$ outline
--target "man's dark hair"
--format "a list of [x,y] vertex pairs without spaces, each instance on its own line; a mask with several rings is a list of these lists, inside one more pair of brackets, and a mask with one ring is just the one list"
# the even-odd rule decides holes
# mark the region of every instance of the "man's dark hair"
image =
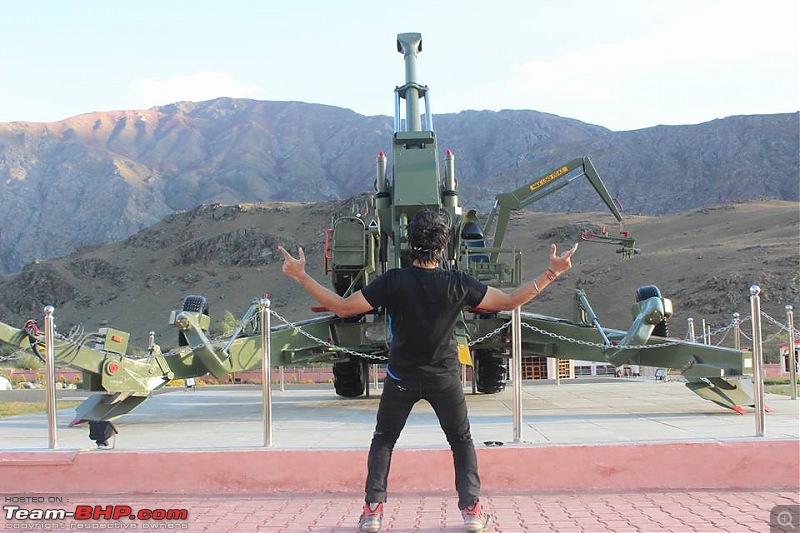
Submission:
[[417,260],[424,263],[430,263],[440,260],[442,250],[447,246],[450,235],[450,229],[447,220],[437,212],[427,209],[417,213],[411,220],[407,227],[408,242],[410,247],[409,258],[411,262]]

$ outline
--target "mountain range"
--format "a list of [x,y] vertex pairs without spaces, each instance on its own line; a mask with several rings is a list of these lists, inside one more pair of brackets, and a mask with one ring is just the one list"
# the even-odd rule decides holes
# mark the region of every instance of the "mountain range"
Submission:
[[[350,110],[318,104],[222,98],[200,103],[184,102],[143,110],[89,113],[52,123],[0,123],[0,274],[16,273],[35,261],[68,255],[83,247],[124,240],[176,213],[211,204],[236,205],[245,203],[337,201],[373,189],[376,157],[380,151],[391,152],[393,126],[391,116],[362,116]],[[798,113],[730,117],[696,125],[655,127],[621,132],[541,112],[505,110],[434,115],[434,125],[440,150],[453,150],[462,205],[486,213],[498,193],[510,191],[576,157],[589,155],[609,189],[618,197],[628,213],[657,216],[745,200],[799,201],[800,125]],[[570,185],[533,206],[537,211],[588,212],[602,209],[602,203],[587,183]]]

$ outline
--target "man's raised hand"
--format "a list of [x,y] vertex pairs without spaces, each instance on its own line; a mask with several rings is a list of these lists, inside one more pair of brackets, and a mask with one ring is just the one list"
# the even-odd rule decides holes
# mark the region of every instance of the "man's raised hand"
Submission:
[[564,252],[557,256],[557,247],[555,243],[551,244],[550,263],[550,268],[556,276],[557,276],[568,270],[572,267],[571,260],[572,255],[575,253],[578,247],[578,242],[571,249]]
[[283,273],[297,282],[305,273],[305,256],[302,248],[298,247],[299,258],[295,259],[286,249],[281,246],[277,246],[284,258],[284,262],[282,268]]

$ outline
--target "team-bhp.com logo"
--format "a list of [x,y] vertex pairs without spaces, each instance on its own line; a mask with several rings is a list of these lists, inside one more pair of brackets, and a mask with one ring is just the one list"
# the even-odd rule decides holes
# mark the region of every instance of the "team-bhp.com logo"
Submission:
[[78,505],[72,510],[61,508],[23,508],[19,505],[7,504],[3,506],[3,514],[6,521],[5,530],[23,530],[110,529],[166,529],[170,530],[187,529],[188,509],[143,509],[135,510],[129,505]]

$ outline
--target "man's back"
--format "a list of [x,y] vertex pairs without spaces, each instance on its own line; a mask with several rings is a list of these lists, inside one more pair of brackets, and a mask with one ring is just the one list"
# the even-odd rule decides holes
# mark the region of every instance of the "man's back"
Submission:
[[457,271],[412,266],[402,269],[392,270],[379,277],[362,290],[363,295],[372,306],[385,308],[390,321],[392,337],[389,360],[390,373],[399,379],[412,381],[429,379],[458,372],[457,352],[454,330],[455,324],[464,306],[477,306],[485,295],[487,287],[472,277]]

